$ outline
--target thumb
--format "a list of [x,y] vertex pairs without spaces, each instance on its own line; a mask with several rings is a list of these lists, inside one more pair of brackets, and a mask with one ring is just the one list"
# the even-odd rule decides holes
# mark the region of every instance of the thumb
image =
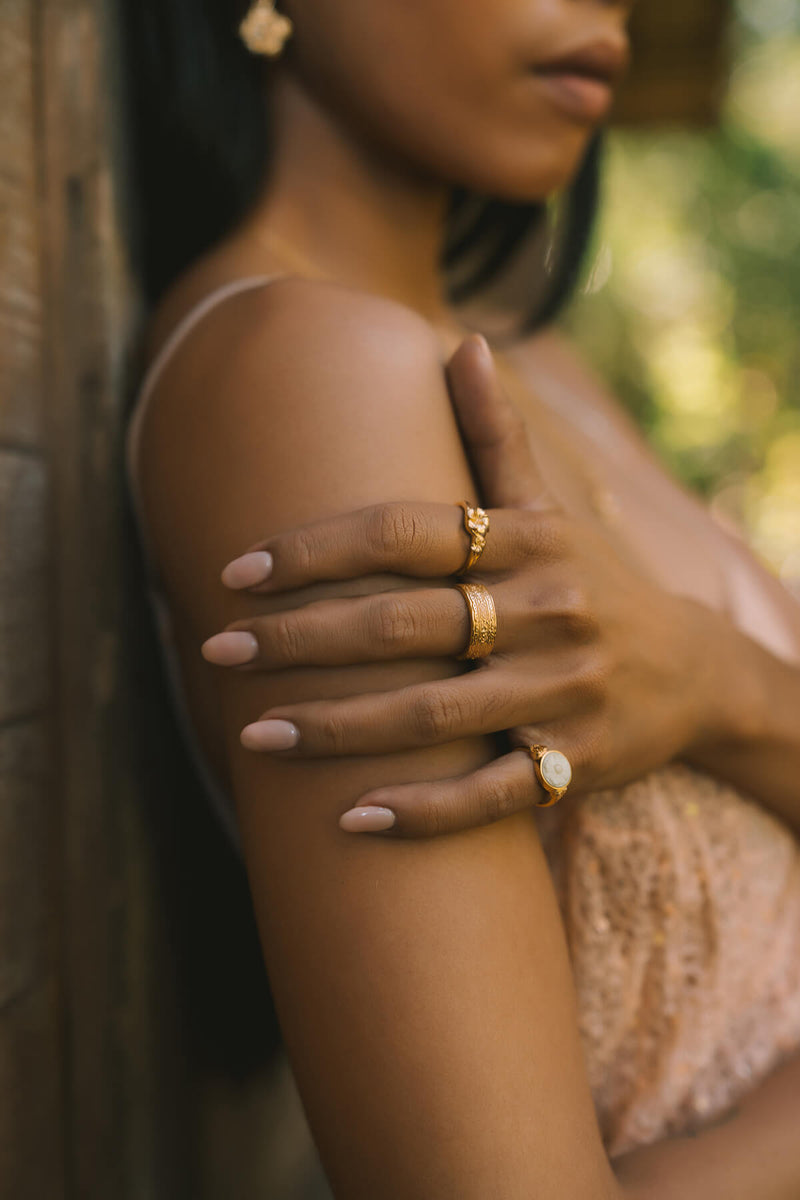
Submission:
[[477,475],[481,493],[489,506],[535,510],[559,509],[560,505],[545,484],[532,455],[524,422],[500,381],[493,355],[483,335],[471,334],[463,341],[447,364],[447,376],[452,400],[464,442]]

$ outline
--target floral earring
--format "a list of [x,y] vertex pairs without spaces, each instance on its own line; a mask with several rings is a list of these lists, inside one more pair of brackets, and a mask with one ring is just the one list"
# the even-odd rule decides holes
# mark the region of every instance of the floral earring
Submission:
[[274,0],[256,0],[239,26],[240,35],[248,49],[253,53],[273,57],[279,56],[283,50],[286,42],[293,33],[293,24],[287,17],[275,11]]

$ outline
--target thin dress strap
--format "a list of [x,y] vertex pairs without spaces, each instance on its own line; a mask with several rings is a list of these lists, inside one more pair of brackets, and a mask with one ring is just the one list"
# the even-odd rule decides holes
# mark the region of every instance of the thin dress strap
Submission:
[[141,537],[149,571],[154,579],[158,578],[157,566],[144,527],[143,507],[136,472],[136,465],[144,417],[151,397],[165,369],[175,352],[187,337],[206,315],[231,296],[263,286],[277,279],[287,277],[279,273],[236,279],[214,290],[185,315],[170,334],[145,373],[133,409],[129,418],[125,438],[125,461],[128,484],[141,533]]
[[267,284],[285,275],[275,274],[237,279],[216,289],[188,312],[174,329],[145,373],[125,433],[125,467],[129,494],[136,524],[146,572],[146,594],[155,622],[167,680],[173,698],[173,706],[186,747],[223,828],[237,852],[242,856],[242,846],[232,797],[222,790],[211,771],[191,718],[181,675],[170,611],[161,584],[152,548],[148,539],[141,495],[136,475],[136,465],[144,414],[162,373],[178,347],[207,314],[229,297]]

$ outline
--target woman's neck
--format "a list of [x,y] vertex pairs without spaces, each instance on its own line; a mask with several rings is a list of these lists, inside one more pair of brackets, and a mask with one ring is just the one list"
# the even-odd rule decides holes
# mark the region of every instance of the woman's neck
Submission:
[[290,269],[305,261],[321,276],[404,303],[435,323],[451,321],[443,285],[440,257],[450,190],[440,181],[414,174],[380,158],[339,126],[287,73],[278,77],[270,97],[275,133],[270,175],[261,196],[238,233],[280,259],[282,246]]

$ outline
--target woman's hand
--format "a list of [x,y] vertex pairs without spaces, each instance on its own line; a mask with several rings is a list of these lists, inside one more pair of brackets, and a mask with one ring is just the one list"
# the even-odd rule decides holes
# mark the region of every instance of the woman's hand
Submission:
[[[524,425],[500,386],[484,340],[470,337],[456,352],[447,370],[465,442],[490,509],[491,527],[485,550],[470,576],[490,588],[498,614],[498,633],[493,654],[461,676],[391,692],[276,707],[242,730],[244,746],[296,758],[386,753],[507,730],[513,747],[542,744],[565,753],[573,766],[572,794],[623,784],[679,755],[705,734],[713,707],[713,655],[707,655],[714,613],[699,604],[663,591],[621,556],[598,528],[568,515],[545,489],[531,454]],[[433,581],[431,587],[342,600],[319,601],[293,610],[235,622],[202,646],[208,661],[252,671],[360,663],[383,659],[459,656],[470,640],[465,599],[447,581],[463,564],[468,546],[458,505],[389,503],[320,522],[261,542],[222,572],[225,584],[272,594],[317,582],[387,572]],[[544,799],[529,755],[509,753],[466,778],[371,791],[343,821],[343,828],[371,829],[360,810],[381,807],[396,813],[393,831],[407,837],[447,832],[493,821]]]

